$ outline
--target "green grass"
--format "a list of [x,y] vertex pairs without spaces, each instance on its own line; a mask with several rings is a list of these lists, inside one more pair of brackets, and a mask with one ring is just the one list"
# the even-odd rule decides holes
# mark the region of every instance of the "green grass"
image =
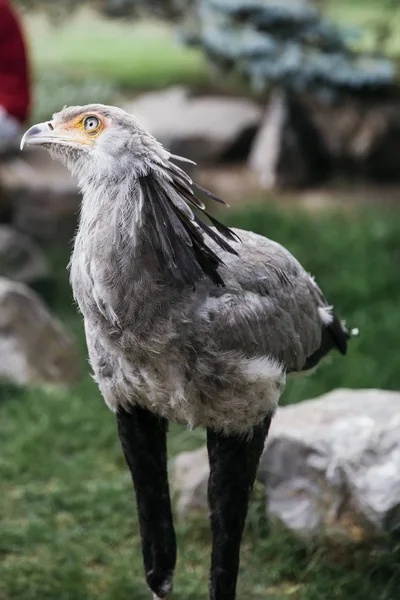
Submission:
[[103,19],[95,13],[83,11],[61,23],[48,22],[43,16],[31,15],[24,17],[31,55],[35,83],[34,106],[30,121],[35,122],[47,119],[64,105],[86,104],[91,102],[120,103],[121,97],[144,90],[158,89],[174,85],[188,85],[199,88],[209,80],[208,71],[201,52],[181,46],[177,43],[175,31],[168,25],[155,22],[122,22]]
[[207,80],[207,71],[201,52],[183,47],[177,43],[176,36],[172,28],[167,25],[155,22],[123,22],[102,19],[97,15],[84,11],[60,24],[50,23],[40,16],[31,16],[26,18],[26,25],[35,71],[40,74],[47,71],[57,72],[76,79],[101,78],[113,83],[119,87],[137,90],[162,88],[169,85],[182,84],[198,85]]
[[[58,292],[54,308],[67,327],[77,338],[82,349],[83,379],[71,389],[20,389],[3,384],[0,389],[0,600],[144,600],[150,596],[143,582],[138,529],[129,476],[117,440],[114,418],[105,406],[88,373],[81,320],[73,307],[65,273],[66,249],[51,251],[58,278]],[[360,327],[360,337],[352,342],[347,359],[336,356],[313,376],[289,385],[284,402],[292,402],[321,393],[337,386],[400,388],[400,374],[397,357],[400,316],[398,297],[400,286],[400,216],[379,209],[311,217],[296,211],[259,207],[224,215],[233,224],[253,229],[286,244],[316,277],[319,283],[351,325]],[[238,600],[264,600],[269,587],[269,600],[397,600],[400,583],[400,546],[394,541],[375,545],[364,543],[302,542],[274,524],[270,529],[264,518],[262,491],[257,486],[251,507],[244,543]],[[205,600],[210,547],[208,526],[205,519],[178,524],[179,561],[177,571],[175,600]],[[190,432],[175,426],[170,431],[170,454],[197,447],[204,439],[202,430]]]

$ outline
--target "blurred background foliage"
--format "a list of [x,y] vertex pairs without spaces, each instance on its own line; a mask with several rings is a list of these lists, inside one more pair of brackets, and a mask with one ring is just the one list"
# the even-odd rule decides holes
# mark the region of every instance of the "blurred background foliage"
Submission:
[[[361,35],[353,27],[335,25],[329,18],[329,2],[305,3],[257,0],[156,0],[89,0],[85,3],[106,16],[135,19],[144,15],[152,15],[173,20],[181,27],[183,41],[201,46],[212,64],[228,71],[233,67],[248,77],[256,89],[264,88],[271,83],[277,83],[297,89],[308,89],[330,90],[337,88],[363,89],[390,85],[393,81],[394,70],[389,60],[377,56],[377,52],[387,50],[393,29],[393,16],[399,5],[398,0],[384,0],[380,10],[369,24],[374,42],[373,52],[357,51],[355,44]],[[83,4],[74,0],[58,1],[42,0],[19,0],[23,7],[30,10],[42,9],[55,19],[65,19]]]
[[[88,0],[16,0],[16,4],[32,15],[31,43],[36,65],[40,64],[39,78],[45,77],[43,68],[61,69],[64,77],[73,74],[71,85],[82,77],[106,79],[125,89],[154,89],[177,83],[196,85],[234,86],[241,90],[247,81],[251,88],[247,93],[265,93],[271,86],[280,85],[295,91],[311,91],[328,100],[340,92],[371,93],[393,88],[397,71],[397,53],[400,49],[400,41],[398,24],[400,0],[355,0],[351,2],[326,0],[313,3],[281,2],[265,0]],[[50,17],[50,25],[37,15],[38,10]],[[98,17],[82,10],[82,6],[95,10]],[[164,21],[172,21],[174,27],[163,25]],[[105,35],[110,45],[104,45]],[[148,20],[144,27],[143,16]]]

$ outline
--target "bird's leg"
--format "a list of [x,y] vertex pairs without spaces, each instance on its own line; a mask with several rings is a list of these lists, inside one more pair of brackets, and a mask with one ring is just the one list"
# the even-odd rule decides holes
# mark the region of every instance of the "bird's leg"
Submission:
[[210,578],[210,600],[235,600],[240,554],[240,548],[242,535],[248,508],[249,498],[255,478],[259,461],[270,424],[271,418],[268,418],[263,425],[258,426],[253,429],[251,437],[225,436],[221,433],[217,433],[209,429],[207,433],[207,442],[210,465],[210,474],[208,490],[208,496],[212,534],[213,539]]
[[148,411],[139,407],[132,407],[131,412],[120,409],[117,414],[118,430],[124,454],[131,473],[135,489],[141,536],[144,564],[147,582],[153,594],[154,600],[164,600],[172,589],[172,582],[176,559],[176,541],[172,517],[167,471],[167,454],[166,443],[167,421],[154,415]]

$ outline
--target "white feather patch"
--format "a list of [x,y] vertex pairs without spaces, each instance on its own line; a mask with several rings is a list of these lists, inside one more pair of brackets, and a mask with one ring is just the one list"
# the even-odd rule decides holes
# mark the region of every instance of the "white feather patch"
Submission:
[[241,364],[243,375],[247,378],[249,385],[253,388],[260,403],[259,410],[263,409],[264,414],[270,413],[273,414],[277,408],[280,396],[285,388],[286,380],[286,374],[284,369],[280,362],[268,356],[263,356],[258,358],[242,358]]
[[276,360],[268,356],[251,359],[243,359],[241,363],[244,375],[252,385],[260,389],[259,396],[265,409],[274,413],[278,404],[280,396],[284,389],[286,381],[286,374],[281,364]]
[[245,373],[251,379],[271,379],[281,378],[283,370],[281,364],[276,360],[266,356],[262,357],[249,359],[243,359],[243,365]]
[[334,318],[332,313],[333,307],[334,306],[327,306],[325,307],[318,307],[318,310],[322,323],[327,326],[328,325],[332,322]]

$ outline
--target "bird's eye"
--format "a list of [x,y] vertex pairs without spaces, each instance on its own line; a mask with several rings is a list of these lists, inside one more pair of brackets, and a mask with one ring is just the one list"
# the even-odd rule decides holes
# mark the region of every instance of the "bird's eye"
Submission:
[[97,130],[100,124],[100,122],[98,118],[94,116],[89,116],[84,119],[83,126],[84,124],[84,129],[88,132],[93,132]]

